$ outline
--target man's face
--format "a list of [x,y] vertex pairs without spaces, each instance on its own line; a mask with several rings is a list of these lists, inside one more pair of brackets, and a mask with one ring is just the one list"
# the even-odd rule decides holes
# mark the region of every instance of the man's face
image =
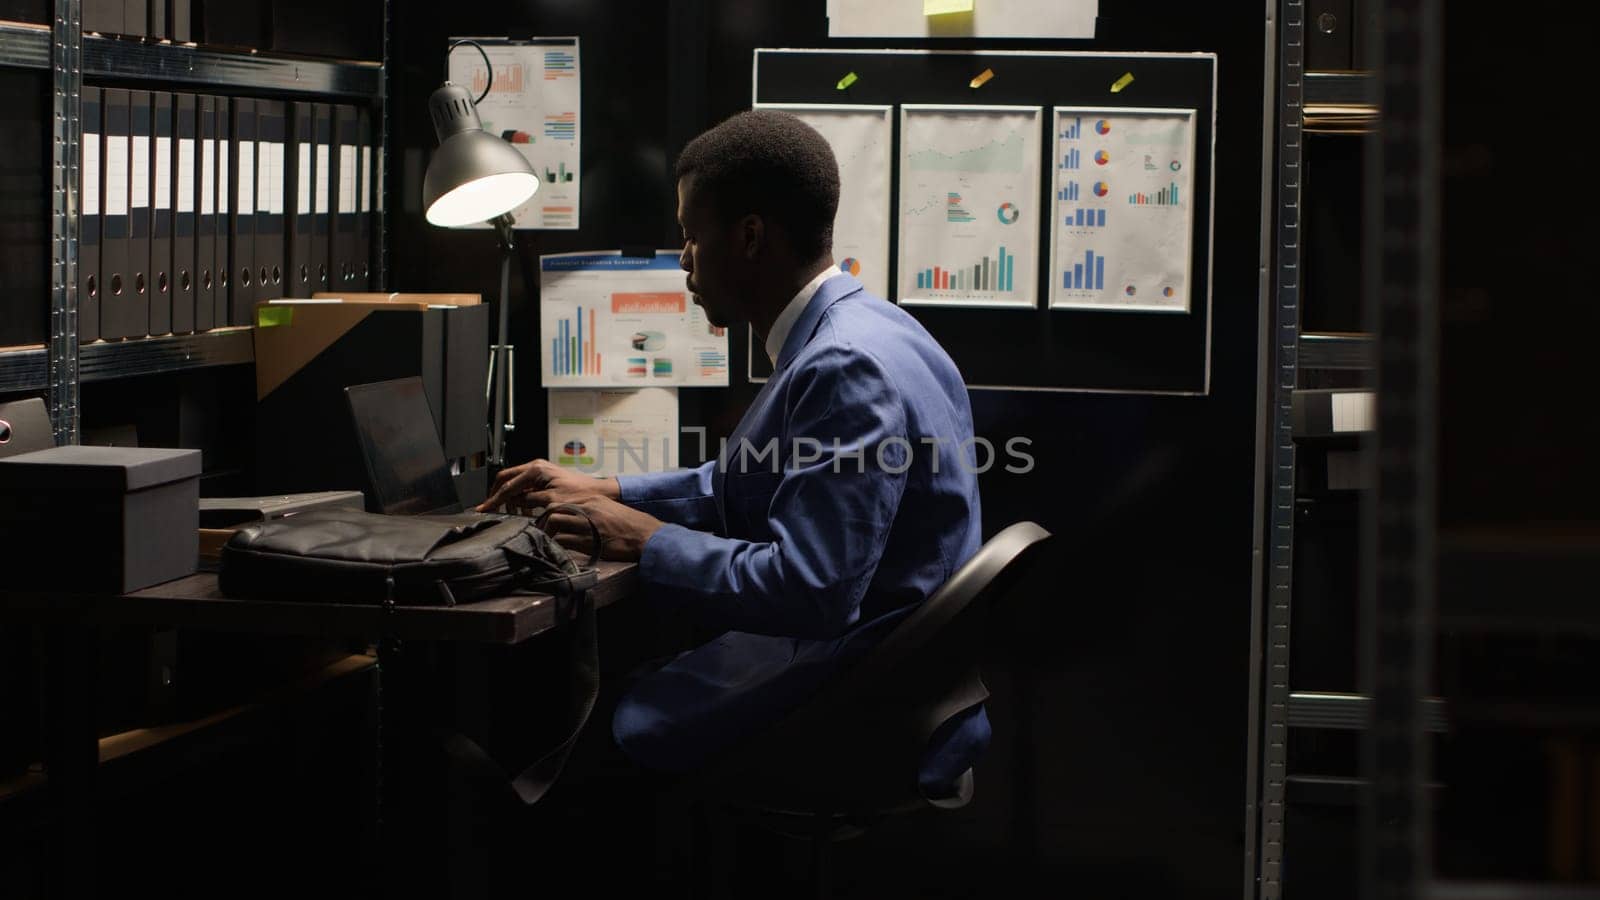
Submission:
[[695,302],[703,308],[709,322],[716,327],[725,327],[743,319],[746,244],[743,227],[738,223],[721,223],[708,198],[695,189],[693,174],[678,180],[678,219],[684,236],[684,246],[680,256],[680,266],[687,273],[686,282]]

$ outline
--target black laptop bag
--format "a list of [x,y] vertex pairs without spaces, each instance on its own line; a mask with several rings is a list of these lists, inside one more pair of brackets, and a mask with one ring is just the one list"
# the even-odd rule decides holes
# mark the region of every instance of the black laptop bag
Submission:
[[[242,598],[293,598],[297,600],[392,605],[452,605],[516,593],[534,592],[566,597],[591,589],[597,578],[592,564],[582,568],[533,520],[517,516],[475,513],[441,516],[392,516],[347,509],[312,511],[239,529],[222,550],[218,587],[228,596]],[[576,506],[555,507],[583,515]]]

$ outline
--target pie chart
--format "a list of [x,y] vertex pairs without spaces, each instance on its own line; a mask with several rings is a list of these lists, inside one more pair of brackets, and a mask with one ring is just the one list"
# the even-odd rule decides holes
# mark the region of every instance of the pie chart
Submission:
[[563,451],[566,456],[579,457],[586,455],[587,451],[586,445],[581,440],[574,440],[564,443]]
[[1005,202],[1000,205],[997,211],[997,215],[1000,222],[1007,225],[1015,223],[1020,216],[1020,210],[1016,205],[1010,202]]
[[852,257],[848,257],[840,261],[839,266],[840,271],[856,276],[860,276],[861,268],[860,261]]
[[1111,129],[1111,126],[1108,120],[1102,119],[1096,122],[1094,127],[1097,134],[1101,135],[1105,135],[1109,133]]
[[1103,166],[1109,163],[1110,157],[1108,151],[1100,150],[1095,152],[1094,159],[1096,163]]

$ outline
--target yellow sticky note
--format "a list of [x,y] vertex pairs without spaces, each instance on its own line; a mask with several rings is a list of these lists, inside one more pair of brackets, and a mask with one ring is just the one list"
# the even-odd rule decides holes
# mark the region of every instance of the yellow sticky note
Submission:
[[974,0],[924,0],[924,16],[940,15],[963,12],[972,12],[974,8]]
[[1130,72],[1124,74],[1111,85],[1110,92],[1115,93],[1119,93],[1135,80],[1133,74]]
[[282,305],[275,306],[271,305],[264,305],[257,308],[257,328],[267,328],[292,325],[294,312],[293,307]]
[[970,81],[969,86],[974,89],[978,88],[994,77],[994,73],[992,69],[986,68],[983,72]]

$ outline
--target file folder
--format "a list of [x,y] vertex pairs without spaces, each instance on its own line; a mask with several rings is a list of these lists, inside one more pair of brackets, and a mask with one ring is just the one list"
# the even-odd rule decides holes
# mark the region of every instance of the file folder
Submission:
[[190,333],[195,330],[198,277],[196,258],[198,227],[196,202],[199,182],[197,104],[195,95],[177,93],[174,98],[174,121],[176,148],[174,163],[173,290],[173,333]]
[[123,34],[124,12],[123,0],[83,0],[81,8],[81,31],[105,34]]
[[228,321],[233,325],[250,325],[256,297],[256,240],[257,108],[255,99],[233,98],[232,102],[232,128],[234,144],[234,173],[235,197],[229,238],[234,261],[230,269],[231,293]]
[[103,221],[102,216],[103,146],[102,93],[99,87],[85,86],[81,89],[80,230],[79,253],[78,332],[81,343],[99,339],[100,296],[103,285],[101,266]]
[[286,105],[281,101],[257,100],[258,148],[256,230],[257,302],[284,296],[286,271],[285,252],[288,235],[284,216],[287,182],[285,171],[286,145]]
[[146,35],[149,39],[156,41],[170,38],[168,0],[148,0],[148,11]]
[[150,335],[172,333],[173,245],[173,185],[174,101],[172,95],[158,92],[152,96],[153,123],[151,260],[149,269],[152,279],[149,292],[150,304]]
[[336,189],[333,207],[334,222],[333,227],[330,274],[333,283],[330,289],[339,292],[354,291],[358,266],[356,256],[356,243],[359,147],[358,120],[354,107],[341,105],[334,108],[335,143],[334,166]]
[[313,262],[313,291],[328,291],[334,286],[330,273],[333,263],[331,258],[332,236],[332,193],[336,184],[331,156],[333,144],[333,118],[331,105],[319,103],[314,105],[316,152],[313,164],[315,191],[315,211],[314,234],[311,250]]
[[309,298],[313,290],[313,276],[315,272],[312,256],[312,244],[314,228],[313,192],[314,120],[311,103],[295,102],[290,105],[291,146],[290,193],[294,200],[289,216],[289,265],[291,276],[283,295],[291,297]]
[[217,274],[216,269],[216,214],[217,160],[216,98],[208,95],[198,95],[196,101],[199,136],[199,178],[197,198],[198,215],[196,249],[196,267],[195,330],[203,332],[215,327]]
[[[190,43],[193,38],[192,0],[166,0],[168,13],[168,20],[171,40],[178,43]],[[164,2],[161,0],[155,0],[155,2]]]
[[214,97],[214,113],[218,138],[216,154],[217,175],[216,216],[216,239],[214,265],[216,275],[213,316],[214,327],[224,327],[230,324],[230,316],[232,289],[232,256],[230,227],[233,193],[230,161],[232,157],[232,128],[230,102],[227,97]]
[[373,287],[372,230],[371,200],[374,189],[373,149],[374,143],[370,111],[366,107],[357,108],[359,152],[357,179],[358,202],[354,246],[354,262],[356,269],[352,283],[354,292],[364,292]]
[[144,37],[148,35],[149,17],[149,8],[152,3],[158,3],[162,0],[123,0],[123,29],[121,34],[131,37]]
[[105,339],[127,337],[125,326],[128,320],[126,310],[133,287],[130,255],[129,166],[130,107],[128,90],[105,89],[102,94],[105,127],[103,144],[104,160],[102,259],[101,267],[104,284],[101,295],[100,316],[100,336]]
[[112,297],[102,305],[101,336],[107,339],[142,337],[149,333],[150,306],[148,293],[151,283],[149,268],[151,260],[150,143],[152,130],[150,96],[147,91],[120,92],[126,96],[127,136],[127,155],[120,165],[125,165],[127,224],[125,251],[121,290],[113,289]]

